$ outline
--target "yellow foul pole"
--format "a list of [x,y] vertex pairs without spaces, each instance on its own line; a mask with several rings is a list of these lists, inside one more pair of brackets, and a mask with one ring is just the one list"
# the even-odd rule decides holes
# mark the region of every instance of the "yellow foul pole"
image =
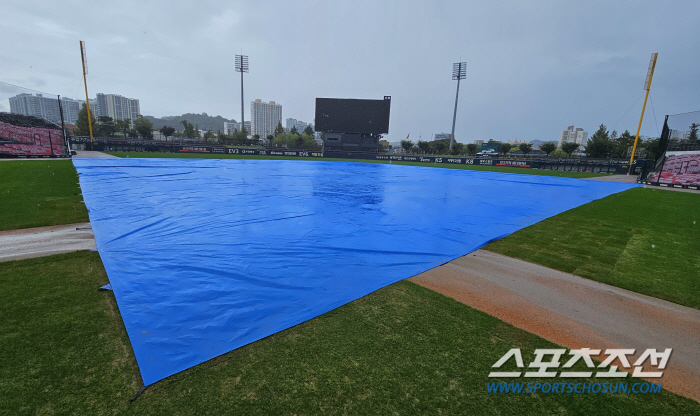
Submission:
[[91,113],[89,103],[89,99],[86,78],[87,71],[86,68],[85,47],[83,41],[80,41],[81,57],[83,72],[85,89],[86,99],[87,118],[88,118],[89,129],[91,145],[91,150],[94,150],[94,145],[93,132],[91,122]]
[[651,84],[657,59],[658,53],[652,53],[646,78],[644,88],[646,91],[645,98],[641,115],[631,155],[629,164],[628,175],[631,173],[634,158],[638,141],[643,118]]

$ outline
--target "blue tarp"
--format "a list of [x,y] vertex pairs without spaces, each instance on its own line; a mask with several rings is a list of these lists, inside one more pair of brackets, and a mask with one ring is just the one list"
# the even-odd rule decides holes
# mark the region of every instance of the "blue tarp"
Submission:
[[205,159],[129,159],[74,159],[98,247],[146,385],[317,316],[399,280],[421,273],[479,248],[489,242],[561,212],[636,185],[539,176],[350,162]]

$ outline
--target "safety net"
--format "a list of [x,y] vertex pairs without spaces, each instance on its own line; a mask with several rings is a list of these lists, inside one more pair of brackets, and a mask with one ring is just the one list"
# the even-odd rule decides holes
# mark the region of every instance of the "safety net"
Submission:
[[637,185],[553,177],[352,162],[207,159],[128,159],[74,159],[99,251],[121,312],[145,386],[222,354],[315,317],[390,284],[415,275],[473,251],[488,243],[553,215]]

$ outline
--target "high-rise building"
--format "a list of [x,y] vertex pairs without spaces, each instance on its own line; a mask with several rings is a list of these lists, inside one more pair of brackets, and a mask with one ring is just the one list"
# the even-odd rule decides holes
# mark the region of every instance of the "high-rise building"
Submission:
[[138,99],[133,99],[114,94],[108,94],[98,93],[96,100],[96,113],[98,117],[103,116],[108,116],[115,120],[129,120],[133,121],[137,119],[140,114],[140,103]]
[[[63,115],[63,119],[66,124],[75,124],[78,118],[78,114],[80,109],[85,102],[80,100],[62,97],[60,108],[59,107],[58,99],[53,97],[46,97],[41,94],[28,94],[24,93],[9,98],[11,113],[38,117],[59,124],[61,123],[61,108]],[[93,115],[97,115],[96,109],[91,108]],[[94,100],[89,101],[92,107]]]
[[67,124],[76,124],[78,118],[78,114],[84,102],[80,100],[75,100],[68,98],[61,98],[61,105],[64,117],[64,122]]
[[273,101],[267,102],[263,102],[259,99],[257,99],[251,103],[251,127],[250,134],[253,135],[258,134],[262,138],[274,134],[274,131],[278,124],[281,124],[282,116],[282,105],[278,104]]
[[287,118],[286,121],[284,128],[291,130],[291,128],[295,126],[297,124],[298,120],[293,118]]
[[11,113],[38,117],[59,124],[61,123],[61,114],[57,97],[45,97],[41,94],[29,94],[23,93],[9,98]]
[[560,137],[558,142],[558,146],[561,147],[565,143],[569,142],[573,142],[577,143],[581,145],[586,145],[588,138],[588,133],[581,128],[574,129],[574,125],[568,126],[566,130],[561,131]]
[[[233,133],[241,130],[241,122],[237,122],[233,121],[235,122],[224,122],[224,127],[223,134],[228,135],[234,134]],[[250,121],[246,121],[245,120],[244,125],[248,133],[250,134],[251,129],[251,125]]]

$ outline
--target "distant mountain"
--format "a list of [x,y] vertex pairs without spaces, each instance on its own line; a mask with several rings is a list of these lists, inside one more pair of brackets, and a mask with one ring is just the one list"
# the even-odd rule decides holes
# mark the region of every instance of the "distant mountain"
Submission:
[[179,116],[167,116],[160,118],[144,115],[144,117],[152,122],[154,129],[159,129],[165,126],[172,127],[178,130],[183,130],[182,120],[186,120],[199,128],[199,130],[211,130],[215,132],[219,130],[223,132],[224,122],[237,122],[232,119],[227,119],[219,115],[215,116],[210,116],[205,113],[199,114],[187,113]]

